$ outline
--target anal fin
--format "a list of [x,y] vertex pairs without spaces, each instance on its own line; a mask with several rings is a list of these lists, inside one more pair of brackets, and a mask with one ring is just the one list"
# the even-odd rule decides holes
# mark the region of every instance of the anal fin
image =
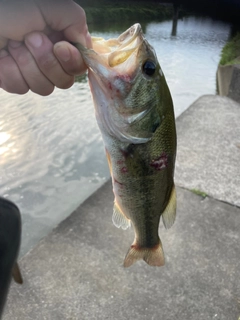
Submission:
[[166,229],[169,229],[174,223],[176,216],[176,190],[174,184],[173,186],[169,200],[169,201],[162,215],[163,223]]
[[121,229],[125,230],[131,226],[131,221],[128,219],[126,217],[122,212],[118,205],[116,201],[115,200],[114,204],[112,220],[114,225],[118,228],[123,228]]

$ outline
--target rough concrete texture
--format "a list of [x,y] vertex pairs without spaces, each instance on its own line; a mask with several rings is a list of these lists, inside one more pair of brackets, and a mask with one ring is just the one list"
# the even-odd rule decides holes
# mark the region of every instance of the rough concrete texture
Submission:
[[229,90],[228,97],[229,97],[234,100],[238,102],[240,102],[240,65],[234,65],[233,70],[231,81],[229,88]]
[[177,119],[178,147],[175,180],[178,185],[188,189],[196,189],[202,191],[215,198],[224,201],[240,206],[240,105],[229,98],[225,97],[207,95],[200,98],[186,111]]
[[209,197],[204,199],[184,188],[199,189],[218,199],[239,205],[240,183],[239,179],[240,139],[240,106],[229,99],[215,96],[204,96],[193,104],[177,121],[178,141],[178,156],[176,170],[176,182],[185,188],[177,187],[178,206],[176,222],[170,230],[166,231],[161,224],[159,231],[165,252],[166,266],[159,268],[151,267],[141,260],[127,270],[122,267],[124,257],[134,238],[133,230],[122,231],[114,227],[111,221],[113,198],[111,182],[107,183],[87,200],[67,219],[20,261],[25,284],[21,286],[12,283],[3,320],[97,320],[101,319],[124,320],[129,319],[146,320],[238,320],[240,313],[240,208]]
[[38,244],[36,248],[22,259],[21,264],[24,281],[23,286],[12,285],[3,320],[84,319],[119,319],[193,320],[237,320],[240,313],[240,260],[239,232],[240,226],[240,209],[209,198],[204,199],[186,190],[177,189],[178,201],[178,218],[173,227],[167,231],[161,226],[160,233],[166,255],[166,266],[159,268],[150,267],[143,261],[137,263],[128,269],[122,267],[123,258],[133,239],[133,231],[119,230],[112,225],[111,218],[113,197],[111,184],[109,181],[91,197],[54,231]]

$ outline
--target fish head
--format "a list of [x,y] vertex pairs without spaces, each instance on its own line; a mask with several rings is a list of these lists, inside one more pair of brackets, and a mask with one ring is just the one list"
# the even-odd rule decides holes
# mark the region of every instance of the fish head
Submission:
[[161,116],[158,109],[159,99],[159,87],[161,82],[164,77],[153,48],[144,37],[140,24],[137,23],[121,34],[118,38],[114,39],[105,40],[101,38],[92,38],[93,45],[93,49],[87,49],[80,45],[77,45],[89,70],[88,75],[96,112],[96,117],[101,130],[104,131],[122,141],[126,141],[130,143],[144,143],[150,140],[155,130],[161,122]]

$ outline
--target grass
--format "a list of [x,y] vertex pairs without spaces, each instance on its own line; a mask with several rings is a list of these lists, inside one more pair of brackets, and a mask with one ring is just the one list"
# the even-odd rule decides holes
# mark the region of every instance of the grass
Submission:
[[74,0],[82,6],[86,13],[88,24],[95,23],[117,22],[130,21],[136,21],[140,19],[141,21],[154,20],[159,21],[168,19],[172,19],[173,13],[173,6],[161,4],[156,1],[149,1],[133,0],[129,1],[125,0],[121,1],[113,0]]
[[221,56],[220,65],[224,65],[239,64],[240,62],[240,32],[238,32],[223,48],[221,54]]
[[141,20],[152,20],[171,19],[172,17],[173,11],[171,6],[149,6],[147,7],[127,5],[125,6],[121,4],[121,6],[115,7],[108,6],[102,7],[101,6],[95,7],[84,7],[86,14],[88,23],[110,21],[114,21],[135,20],[141,17]]
[[197,195],[202,196],[200,197],[206,198],[208,196],[207,193],[204,192],[197,189],[191,189],[190,191]]
[[84,83],[85,83],[89,80],[88,79],[86,72],[85,74],[79,76],[75,76],[75,82]]

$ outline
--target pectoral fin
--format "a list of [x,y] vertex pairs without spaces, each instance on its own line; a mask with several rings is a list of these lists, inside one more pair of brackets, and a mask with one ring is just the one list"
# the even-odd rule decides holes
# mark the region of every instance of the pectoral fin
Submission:
[[163,222],[166,229],[169,229],[173,224],[175,220],[176,216],[176,190],[174,184],[173,186],[169,200],[169,201],[162,215]]
[[114,225],[118,228],[123,228],[121,229],[125,230],[131,226],[131,221],[128,219],[126,217],[122,212],[117,203],[115,202],[114,204],[112,220]]

